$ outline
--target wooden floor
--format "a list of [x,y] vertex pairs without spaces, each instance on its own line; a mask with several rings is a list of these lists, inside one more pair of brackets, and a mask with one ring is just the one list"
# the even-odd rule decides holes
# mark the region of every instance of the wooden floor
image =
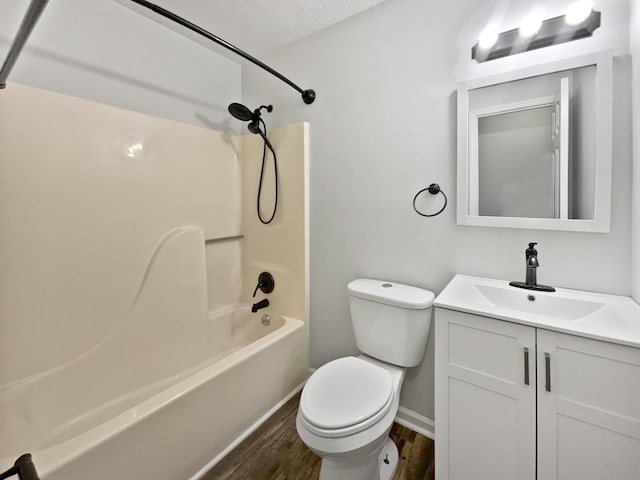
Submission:
[[[312,480],[319,478],[320,458],[310,451],[299,438],[296,431],[295,422],[299,400],[299,394],[293,398],[203,477],[203,480]],[[400,458],[398,468],[392,480],[434,480],[434,445],[432,440],[395,423],[390,435],[398,447]]]

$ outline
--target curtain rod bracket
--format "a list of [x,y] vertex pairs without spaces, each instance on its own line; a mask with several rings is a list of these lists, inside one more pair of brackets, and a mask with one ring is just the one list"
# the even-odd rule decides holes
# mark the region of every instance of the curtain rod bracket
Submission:
[[302,94],[302,98],[305,104],[309,104],[313,103],[316,97],[316,92],[312,89],[306,89]]

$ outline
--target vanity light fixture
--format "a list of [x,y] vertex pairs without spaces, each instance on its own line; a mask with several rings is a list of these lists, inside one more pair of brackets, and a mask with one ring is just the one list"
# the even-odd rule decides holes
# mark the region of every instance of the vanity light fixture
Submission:
[[565,16],[565,20],[567,24],[572,26],[579,24],[589,17],[592,11],[592,4],[587,0],[578,0],[570,5],[567,10]]
[[478,40],[478,44],[480,48],[485,49],[489,49],[494,46],[498,39],[499,35],[498,30],[494,27],[487,27],[481,33]]
[[594,31],[601,26],[601,12],[592,10],[589,3],[582,0],[571,5],[565,15],[550,18],[540,22],[539,27],[535,29],[538,21],[531,15],[525,19],[521,28],[505,31],[497,35],[492,43],[488,42],[490,29],[485,29],[481,35],[478,42],[472,47],[471,57],[479,63],[532,50],[592,36]]
[[520,27],[519,30],[520,35],[527,38],[531,37],[537,33],[540,29],[543,21],[542,17],[539,13],[533,12],[524,18]]

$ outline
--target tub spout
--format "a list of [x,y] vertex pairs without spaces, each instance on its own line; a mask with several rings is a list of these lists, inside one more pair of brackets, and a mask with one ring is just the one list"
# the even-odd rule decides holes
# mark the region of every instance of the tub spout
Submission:
[[251,312],[255,313],[259,310],[265,308],[269,306],[269,301],[268,299],[264,299],[252,305]]
[[24,454],[16,460],[13,467],[6,471],[0,474],[0,480],[8,478],[17,475],[20,480],[40,480],[37,473],[34,465],[32,462],[30,454]]

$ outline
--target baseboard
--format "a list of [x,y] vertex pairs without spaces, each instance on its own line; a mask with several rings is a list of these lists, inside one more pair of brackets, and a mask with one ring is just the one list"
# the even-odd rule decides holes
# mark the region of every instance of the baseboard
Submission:
[[190,480],[197,480],[201,478],[227,455],[243,441],[263,424],[301,390],[304,386],[304,382],[295,388],[273,407],[261,417],[215,457],[190,478]]
[[435,424],[433,420],[423,416],[405,407],[399,406],[395,421],[399,424],[406,427],[431,439],[435,439]]

